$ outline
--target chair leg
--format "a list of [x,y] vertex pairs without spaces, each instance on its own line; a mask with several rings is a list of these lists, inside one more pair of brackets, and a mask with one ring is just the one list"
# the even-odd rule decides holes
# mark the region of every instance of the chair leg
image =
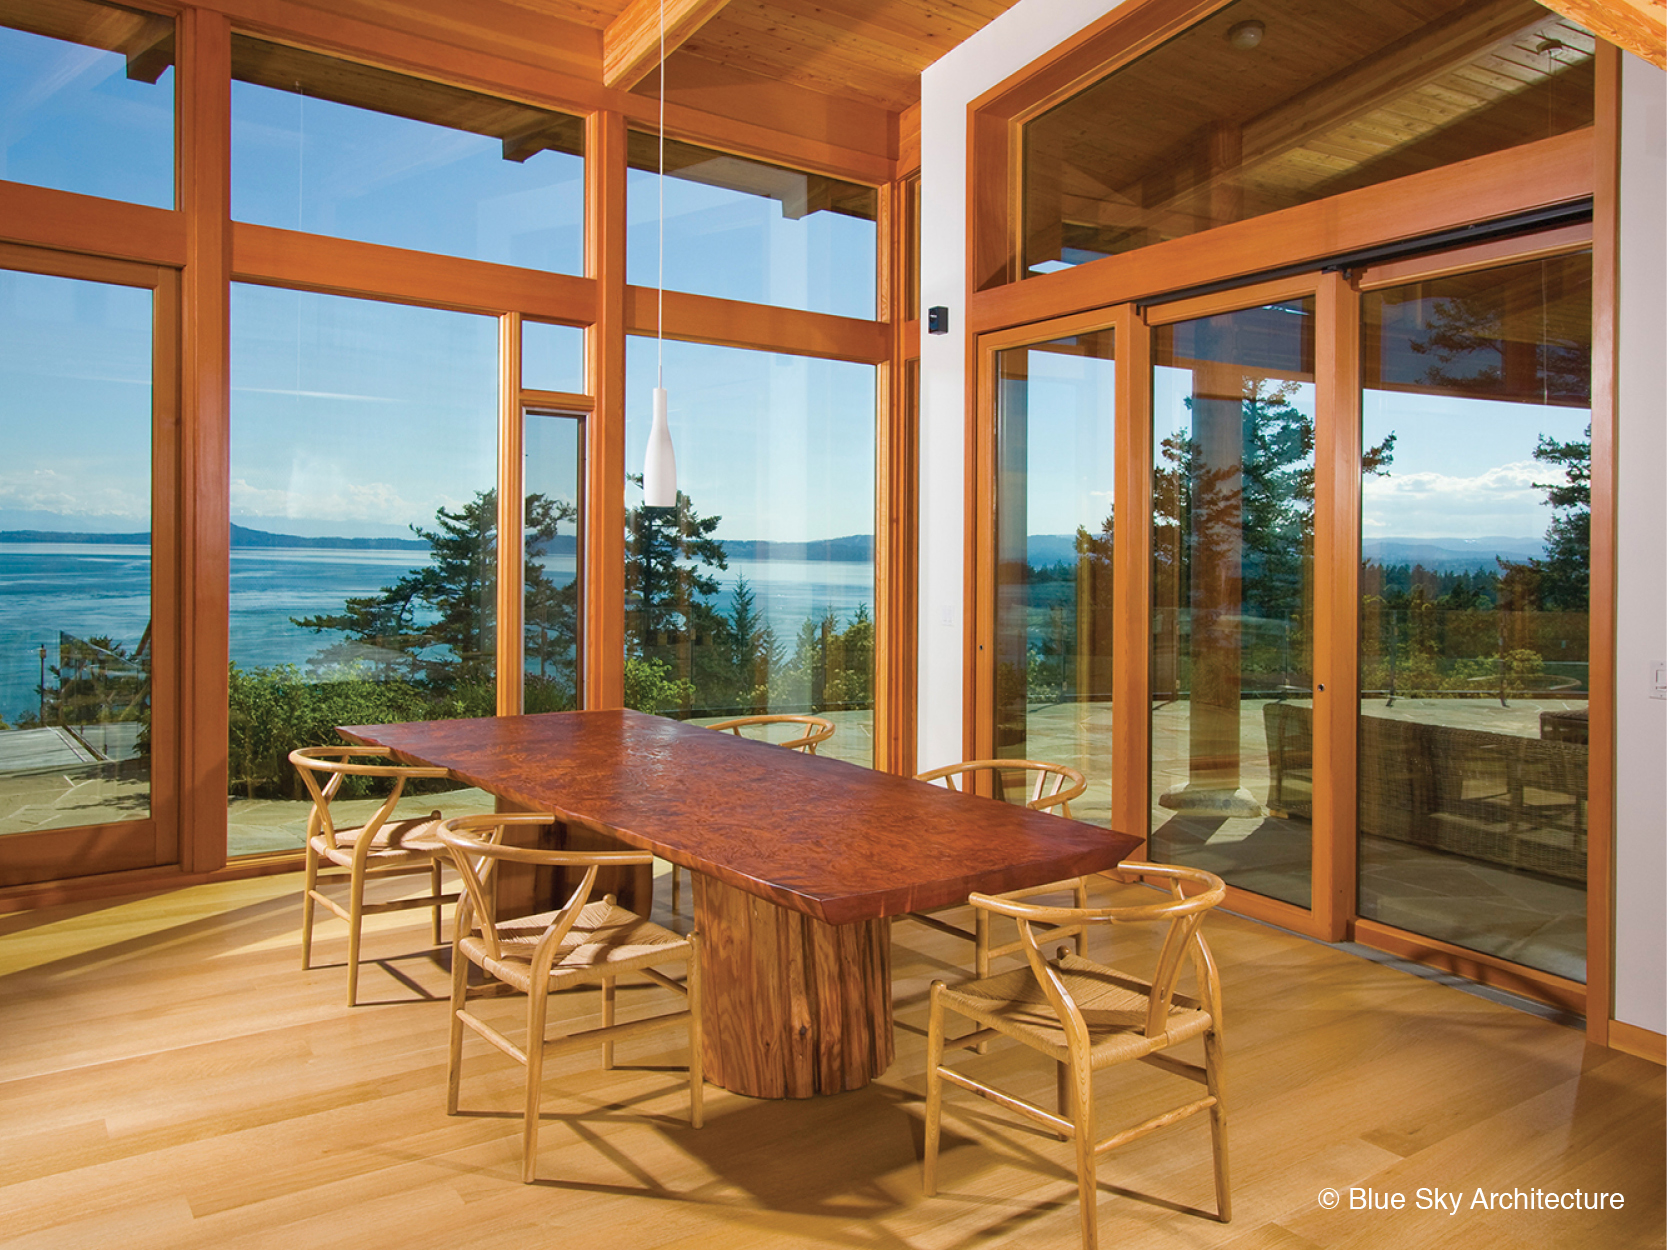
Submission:
[[[974,908],[975,979],[983,980],[990,974],[991,958],[989,953],[992,943],[992,931],[993,919],[990,913],[982,908]],[[981,1056],[989,1053],[989,1042],[978,1042],[973,1048],[974,1052]]]
[[1228,1163],[1227,1116],[1224,1104],[1224,1085],[1222,1067],[1222,1044],[1219,1032],[1213,1029],[1204,1035],[1206,1081],[1208,1092],[1217,1099],[1210,1111],[1215,1186],[1219,1220],[1224,1223],[1230,1222],[1231,1216]]
[[942,1081],[939,1070],[942,1061],[944,1045],[944,1010],[940,996],[942,982],[934,982],[931,990],[928,1033],[928,1051],[926,1061],[926,1090],[925,1135],[923,1165],[923,1191],[928,1197],[937,1193],[937,1170],[942,1102]]
[[989,953],[991,942],[991,914],[982,908],[974,908],[975,947],[975,979],[981,980],[989,975],[991,959]]
[[[1087,883],[1086,878],[1078,878],[1074,890],[1075,905],[1078,909],[1085,910],[1089,907]],[[1087,958],[1086,941],[1086,926],[1077,930],[1075,943],[1077,955],[1082,958]]]
[[671,867],[671,909],[675,912],[679,911],[680,903],[680,889],[681,869],[674,863]]
[[440,901],[442,890],[442,867],[440,858],[436,856],[431,863],[431,896],[435,901],[432,907],[432,945],[439,946],[442,942],[442,911],[443,905]]
[[535,980],[528,995],[528,1028],[525,1044],[527,1063],[523,1139],[523,1183],[531,1183],[535,1178],[548,1002],[548,986]]
[[1086,1062],[1072,1065],[1069,1080],[1074,1108],[1073,1120],[1079,1193],[1080,1219],[1083,1250],[1097,1250],[1097,1182],[1091,1070]]
[[318,854],[311,844],[310,838],[307,846],[303,898],[301,965],[303,971],[309,969],[315,906],[314,891],[317,887],[318,863]]
[[[1056,1065],[1056,1104],[1059,1115],[1068,1120],[1074,1120],[1072,1104],[1072,1088],[1069,1075],[1069,1064],[1060,1060]],[[1061,1131],[1058,1135],[1061,1140],[1071,1140],[1068,1132]]]
[[356,1004],[363,911],[364,876],[355,868],[350,874],[350,901],[348,971],[348,1006],[353,1008]]
[[701,946],[697,933],[689,935],[690,951],[686,979],[689,1013],[689,1073],[691,1106],[690,1117],[691,1127],[698,1128],[703,1126],[703,1093],[704,1079],[701,962]]
[[[601,983],[602,1002],[601,1019],[602,1028],[611,1027],[615,1022],[616,993],[617,979],[609,978]],[[614,1065],[614,1043],[609,1039],[601,1044],[602,1060],[602,1070],[611,1070]]]
[[447,1115],[455,1115],[458,1109],[460,1090],[461,1056],[464,1028],[461,1014],[466,1008],[469,961],[454,942],[452,957],[452,977],[447,1086]]

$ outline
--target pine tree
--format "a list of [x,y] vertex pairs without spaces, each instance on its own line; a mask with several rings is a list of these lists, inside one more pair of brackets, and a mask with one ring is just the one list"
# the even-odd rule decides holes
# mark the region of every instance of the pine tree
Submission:
[[[371,661],[380,677],[413,681],[441,691],[491,684],[495,665],[496,491],[488,488],[458,510],[437,509],[435,528],[409,527],[430,544],[429,563],[411,571],[374,595],[348,598],[339,613],[292,619],[293,624],[319,632],[338,631],[348,636],[311,661],[318,668]],[[575,505],[536,494],[526,500],[524,573],[527,602],[536,608],[537,619],[529,624],[529,641],[546,657],[571,655],[576,641],[576,587],[553,585],[538,559],[553,546],[561,523],[576,521]]]

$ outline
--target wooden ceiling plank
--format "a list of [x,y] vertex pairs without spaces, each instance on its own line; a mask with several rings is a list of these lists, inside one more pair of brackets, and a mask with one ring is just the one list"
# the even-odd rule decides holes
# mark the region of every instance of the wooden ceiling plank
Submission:
[[827,43],[831,32],[841,44],[883,50],[883,54],[909,64],[917,73],[976,31],[983,22],[953,21],[933,11],[934,5],[876,5],[869,0],[732,0],[724,20],[756,26],[762,22],[783,26],[806,37],[808,43]]
[[1589,29],[1607,40],[1663,69],[1667,69],[1667,0],[1541,0],[1546,7]]
[[1380,49],[1245,124],[1242,146],[1247,164],[1258,155],[1283,151],[1310,136],[1374,109],[1384,101],[1415,90],[1451,71],[1454,65],[1498,43],[1531,21],[1538,5],[1518,0],[1468,5],[1442,23],[1423,28],[1385,48]]
[[1426,26],[1372,53],[1244,123],[1241,133],[1241,161],[1231,170],[1200,169],[1190,160],[1197,138],[1189,137],[1162,159],[1151,163],[1148,174],[1121,188],[1129,198],[1153,204],[1175,196],[1191,195],[1219,181],[1244,179],[1258,166],[1284,159],[1290,153],[1410,95],[1426,91],[1439,82],[1460,83],[1487,99],[1498,98],[1523,85],[1503,74],[1476,66],[1481,54],[1521,33],[1538,12],[1547,22],[1556,20],[1532,0],[1479,0],[1454,12],[1445,22]]
[[627,91],[659,65],[662,54],[669,56],[726,6],[729,0],[634,0],[603,32],[603,81],[606,86]]
[[719,46],[730,27],[749,36],[766,36],[788,52],[788,73],[796,71],[803,63],[870,65],[883,65],[896,72],[917,74],[932,59],[918,49],[879,37],[864,23],[829,22],[817,16],[794,16],[779,8],[752,0],[733,0],[721,18],[706,34]]
[[[877,61],[848,59],[798,43],[790,33],[777,29],[756,29],[731,23],[726,19],[712,24],[699,40],[690,41],[683,54],[703,58],[721,65],[824,94],[847,94],[866,100],[894,112],[918,100],[919,72]],[[673,62],[672,75],[674,82],[680,70]]]

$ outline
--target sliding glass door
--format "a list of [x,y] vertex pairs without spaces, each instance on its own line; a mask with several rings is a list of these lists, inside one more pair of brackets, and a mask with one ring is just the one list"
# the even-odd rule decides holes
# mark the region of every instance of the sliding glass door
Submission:
[[177,405],[172,327],[178,306],[173,273],[152,267],[0,249],[0,363],[0,707],[0,886],[154,866],[178,859],[174,776],[176,631],[172,487]]
[[1312,795],[1293,775],[1287,786],[1279,754],[1287,720],[1312,716],[1315,517],[1315,299],[1305,296],[1158,325],[1153,332],[1152,747],[1152,859],[1207,868],[1237,886],[1306,908],[1312,895]]
[[1363,295],[1363,438],[1393,451],[1363,473],[1357,801],[1360,916],[1577,981],[1585,979],[1591,492],[1591,257],[1581,253],[1385,285]]
[[1150,859],[1204,867],[1224,877],[1243,911],[1327,939],[1362,938],[1576,1004],[1585,972],[1590,669],[1592,280],[1588,230],[1567,226],[1559,232],[1137,307],[1124,305],[982,337],[979,482],[974,521],[975,751],[1073,764],[1090,779],[1087,817],[1147,834]]
[[996,352],[994,664],[994,753],[1000,757],[1041,760],[1076,767],[1090,780],[1087,792],[1072,804],[1073,815],[1096,823],[1109,824],[1112,794],[1111,740],[1113,654],[1115,382],[1114,329],[1100,327]]

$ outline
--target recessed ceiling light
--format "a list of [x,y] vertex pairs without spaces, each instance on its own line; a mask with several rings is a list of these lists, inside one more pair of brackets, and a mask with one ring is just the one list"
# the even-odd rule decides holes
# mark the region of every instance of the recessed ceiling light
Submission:
[[1249,50],[1259,45],[1265,33],[1265,24],[1258,20],[1247,20],[1236,23],[1227,30],[1226,38],[1232,47],[1242,50]]

